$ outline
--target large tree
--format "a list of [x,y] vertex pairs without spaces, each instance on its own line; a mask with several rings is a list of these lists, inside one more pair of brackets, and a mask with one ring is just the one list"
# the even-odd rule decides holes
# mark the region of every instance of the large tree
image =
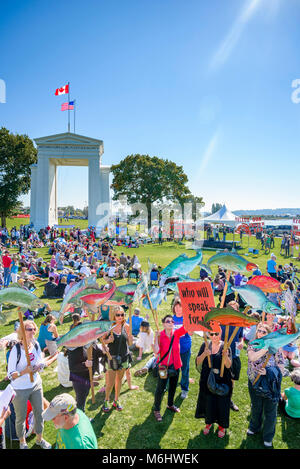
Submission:
[[191,194],[187,185],[188,179],[181,166],[177,166],[174,162],[154,156],[136,154],[129,155],[118,164],[111,167],[111,171],[113,175],[113,181],[111,186],[114,191],[113,199],[117,200],[122,196],[126,196],[129,204],[143,204],[146,206],[148,215],[148,229],[151,229],[151,208],[155,202],[171,201],[175,203],[179,203]]
[[27,193],[30,188],[30,175],[31,173],[30,166],[37,162],[37,151],[31,139],[26,135],[13,134],[7,129],[3,127],[0,130],[0,207],[1,225],[6,227],[6,218],[12,214],[15,207],[18,206],[18,200],[20,196]]

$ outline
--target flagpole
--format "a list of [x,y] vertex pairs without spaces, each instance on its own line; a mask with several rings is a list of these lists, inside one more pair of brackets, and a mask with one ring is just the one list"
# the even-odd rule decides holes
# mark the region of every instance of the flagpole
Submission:
[[75,130],[75,121],[76,107],[76,100],[74,100],[74,135],[76,133]]
[[68,132],[70,132],[70,112],[69,108],[70,96],[70,84],[68,81]]

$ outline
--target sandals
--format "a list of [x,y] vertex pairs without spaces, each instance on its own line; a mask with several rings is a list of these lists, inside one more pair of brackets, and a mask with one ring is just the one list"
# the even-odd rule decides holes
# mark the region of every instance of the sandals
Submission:
[[212,425],[213,424],[207,424],[204,429],[203,432],[204,435],[208,435],[211,429]]
[[218,436],[219,438],[223,438],[224,437],[226,433],[226,429],[220,426],[218,428]]
[[174,405],[170,406],[167,406],[168,409],[175,413],[180,413],[180,409]]
[[161,416],[160,411],[154,411],[154,414],[156,421],[160,422],[162,421],[162,417]]

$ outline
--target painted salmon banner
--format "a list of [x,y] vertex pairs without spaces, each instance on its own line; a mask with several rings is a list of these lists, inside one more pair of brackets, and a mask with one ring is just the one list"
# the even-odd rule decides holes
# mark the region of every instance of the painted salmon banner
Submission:
[[212,288],[210,282],[179,282],[178,285],[179,293],[181,300],[183,315],[183,324],[186,330],[191,331],[219,331],[219,325],[213,321],[208,324],[203,320],[204,316],[210,311],[210,309],[215,307],[214,297]]

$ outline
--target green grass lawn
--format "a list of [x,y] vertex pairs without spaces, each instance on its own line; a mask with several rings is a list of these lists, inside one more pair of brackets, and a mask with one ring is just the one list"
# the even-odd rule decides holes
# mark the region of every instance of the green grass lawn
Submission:
[[[105,396],[96,392],[96,403],[92,404],[90,396],[87,401],[86,412],[93,421],[93,426],[98,439],[99,448],[112,449],[198,449],[202,448],[255,449],[263,448],[261,435],[247,437],[246,433],[250,412],[250,400],[247,387],[247,358],[245,349],[241,351],[242,369],[240,379],[235,384],[233,397],[235,403],[240,407],[240,412],[231,412],[230,430],[224,439],[219,440],[215,432],[206,437],[202,433],[205,424],[203,419],[195,419],[194,414],[197,400],[199,375],[195,367],[195,358],[202,342],[201,336],[193,335],[192,355],[190,365],[190,376],[196,380],[191,386],[188,398],[182,402],[179,387],[175,397],[175,404],[181,408],[181,414],[174,414],[166,409],[166,396],[164,397],[161,410],[163,418],[163,423],[156,423],[152,410],[156,381],[151,374],[140,378],[133,377],[134,371],[142,366],[151,355],[145,356],[141,363],[134,360],[132,371],[133,384],[139,385],[139,390],[130,391],[126,382],[123,386],[120,399],[124,408],[123,412],[112,411],[106,415],[100,411]],[[115,248],[118,254],[122,251],[130,255],[137,254],[144,270],[147,270],[147,258],[163,267],[181,253],[186,252],[188,256],[194,255],[194,251],[187,250],[185,246],[167,242],[162,245],[151,244],[135,249]],[[300,448],[300,424],[278,415],[274,447],[279,449]],[[66,389],[59,385],[54,363],[42,373],[45,397],[50,401],[56,394],[68,392],[75,396],[72,388]],[[269,256],[261,252],[257,258],[248,256],[249,260],[257,263],[264,274]],[[54,444],[56,432],[52,422],[46,422],[44,435],[47,440]],[[287,259],[279,255],[280,247],[280,240],[276,238],[276,244],[272,252],[276,253],[278,263],[294,262],[300,268],[300,263],[291,258]],[[5,326],[0,326],[0,338],[12,332],[14,323],[17,318],[16,312]],[[159,309],[159,316],[163,317],[166,313],[170,313],[170,305],[173,295],[169,293],[167,302],[163,302]],[[248,237],[243,239],[243,250],[238,252],[242,255],[248,254]],[[53,310],[59,309],[62,300],[48,300]],[[59,327],[59,332],[63,333],[68,330],[70,319],[66,318],[65,323]],[[258,241],[253,236],[249,242],[249,247],[259,247]],[[5,366],[2,353],[2,363],[0,369],[0,377],[5,378]],[[203,263],[216,252],[204,251]],[[289,378],[283,378],[282,389],[291,385]],[[35,438],[30,436],[28,443],[30,447],[37,448],[34,444]],[[39,285],[35,293],[40,297],[44,283]],[[45,259],[49,258],[44,247],[40,253]],[[0,381],[0,389],[5,389],[7,381]],[[192,276],[197,278],[200,269],[195,269]],[[150,321],[154,330],[154,322],[150,311]],[[141,306],[142,314],[149,312]],[[35,321],[40,325],[43,319],[39,318]],[[124,280],[116,280],[117,284],[124,283]],[[14,442],[12,448],[17,448],[18,444]],[[100,382],[100,388],[104,384],[104,380]]]

